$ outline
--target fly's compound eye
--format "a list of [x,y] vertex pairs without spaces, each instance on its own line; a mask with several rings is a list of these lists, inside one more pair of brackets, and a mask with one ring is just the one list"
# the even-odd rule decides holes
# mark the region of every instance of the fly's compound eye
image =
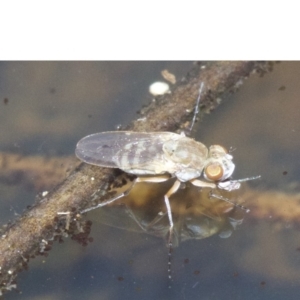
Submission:
[[222,165],[219,163],[211,163],[205,167],[204,174],[205,178],[211,181],[218,181],[222,179],[224,172]]

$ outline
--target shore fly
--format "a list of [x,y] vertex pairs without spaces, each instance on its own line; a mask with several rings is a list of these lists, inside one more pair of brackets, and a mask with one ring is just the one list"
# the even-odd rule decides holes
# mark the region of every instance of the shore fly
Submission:
[[[188,181],[197,187],[214,189],[217,188],[229,191],[239,189],[241,181],[254,179],[259,177],[248,178],[234,181],[230,180],[235,168],[232,157],[225,148],[219,145],[213,145],[208,148],[202,143],[197,141],[182,134],[178,134],[170,132],[142,132],[120,131],[113,131],[91,134],[81,139],[77,144],[75,153],[78,158],[86,163],[103,167],[112,168],[118,168],[127,173],[136,175],[137,177],[129,190],[114,198],[100,203],[96,206],[85,209],[82,213],[107,205],[128,194],[136,182],[162,182],[175,177],[176,181],[164,196],[165,203],[169,222],[169,235],[168,239],[169,249],[169,278],[171,278],[170,259],[172,247],[172,234],[174,226],[169,198],[179,189],[181,184]],[[200,88],[195,114],[197,113],[199,105],[201,92],[203,83]],[[199,179],[203,173],[204,180]],[[226,197],[221,199],[230,202]],[[195,119],[194,115],[192,126],[194,125]],[[246,210],[242,205],[236,205],[238,206]]]

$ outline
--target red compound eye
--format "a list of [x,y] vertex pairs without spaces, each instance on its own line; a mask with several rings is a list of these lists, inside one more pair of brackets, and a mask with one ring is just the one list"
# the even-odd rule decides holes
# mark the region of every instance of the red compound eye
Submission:
[[205,171],[204,171],[207,178],[208,179],[212,181],[216,181],[220,180],[223,176],[223,170],[222,166],[218,163],[211,163],[213,164],[209,164],[205,169]]

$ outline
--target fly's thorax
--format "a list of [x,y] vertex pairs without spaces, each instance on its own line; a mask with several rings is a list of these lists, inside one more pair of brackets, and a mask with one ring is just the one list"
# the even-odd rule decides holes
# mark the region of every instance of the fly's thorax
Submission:
[[208,155],[208,150],[206,146],[201,143],[194,140],[190,138],[183,136],[178,136],[178,138],[167,141],[163,144],[163,150],[165,157],[166,161],[173,163],[173,172],[177,179],[184,182],[197,178],[201,175],[204,165]]
[[233,158],[228,152],[225,148],[219,145],[212,145],[209,149],[208,159],[207,160],[205,164],[204,171],[204,176],[207,180],[214,181],[221,181],[225,180],[231,176],[234,170],[235,166],[233,162],[232,161]]
[[182,136],[178,136],[180,137],[176,140],[174,139],[167,141],[163,144],[163,151],[166,159],[170,160],[175,163],[189,168],[194,168],[202,171],[205,161],[208,155],[208,150],[205,145],[190,138]]

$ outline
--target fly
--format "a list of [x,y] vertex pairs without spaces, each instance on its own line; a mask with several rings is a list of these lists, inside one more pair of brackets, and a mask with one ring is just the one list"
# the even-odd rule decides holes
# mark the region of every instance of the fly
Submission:
[[[171,278],[170,259],[172,248],[172,235],[174,226],[169,198],[178,190],[181,184],[188,181],[197,187],[214,189],[217,188],[229,191],[240,188],[240,182],[245,180],[229,180],[235,169],[232,157],[225,148],[219,145],[213,145],[208,148],[202,143],[186,136],[184,133],[180,134],[169,132],[142,132],[120,131],[112,131],[88,135],[80,140],[77,144],[75,152],[77,157],[84,162],[90,164],[110,168],[118,168],[127,173],[138,176],[130,189],[112,199],[102,202],[95,206],[85,209],[82,213],[107,205],[128,194],[136,182],[162,182],[175,177],[176,181],[164,196],[165,203],[169,222],[169,234],[168,238],[169,250],[169,278]],[[200,96],[203,85],[203,83],[200,88],[199,94],[195,111],[197,113],[200,100]],[[246,178],[246,180],[255,179],[259,177]],[[195,114],[191,125],[195,123]],[[204,180],[199,179],[203,173]],[[242,205],[241,208],[245,209]]]

